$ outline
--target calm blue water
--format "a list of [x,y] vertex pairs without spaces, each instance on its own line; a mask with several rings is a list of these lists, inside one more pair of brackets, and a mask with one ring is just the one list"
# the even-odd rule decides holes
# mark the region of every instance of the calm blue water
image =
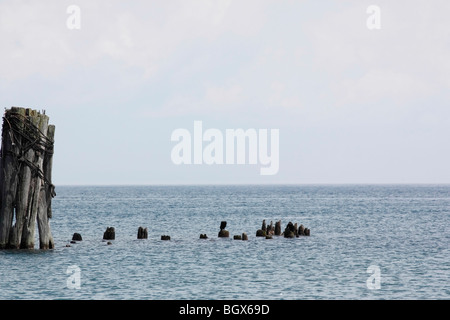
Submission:
[[[57,187],[57,196],[53,200],[53,216],[51,226],[57,248],[50,251],[0,251],[0,299],[366,299],[450,299],[450,186],[310,186],[191,186]],[[271,240],[256,238],[255,234],[264,219],[268,222],[282,220],[282,230],[290,220],[311,228],[311,236],[292,239],[277,237]],[[226,220],[230,235],[248,233],[249,241],[217,239],[221,220]],[[80,289],[67,288],[67,268],[74,265],[80,269]],[[380,269],[380,290],[370,290],[366,283],[371,274],[366,271],[370,265]],[[116,240],[109,246],[101,239],[107,226],[116,227]],[[138,226],[149,227],[149,240],[136,240]],[[83,241],[66,248],[74,232],[82,233]],[[160,241],[162,234],[171,235],[172,241]],[[202,232],[209,236],[208,240],[197,239]]]

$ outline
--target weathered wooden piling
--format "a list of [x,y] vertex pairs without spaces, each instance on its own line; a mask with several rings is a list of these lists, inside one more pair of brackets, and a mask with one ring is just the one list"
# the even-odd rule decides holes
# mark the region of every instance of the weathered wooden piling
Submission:
[[256,232],[256,237],[265,237],[266,235],[266,231],[261,229],[258,229]]
[[277,221],[275,224],[275,228],[274,233],[276,236],[280,236],[281,234],[281,220]]
[[291,222],[289,222],[286,227],[284,233],[284,237],[287,238],[294,238],[297,231],[296,232],[295,225]]
[[267,221],[263,220],[261,230],[265,232],[267,231],[266,222]]
[[107,228],[103,235],[103,239],[106,240],[115,240],[115,228],[113,227],[107,227]]
[[39,233],[39,248],[44,249],[54,249],[54,242],[51,232],[49,220],[52,216],[51,205],[51,200],[56,194],[51,175],[54,146],[55,125],[49,125],[49,117],[43,113],[27,108],[13,107],[5,111],[3,118],[0,171],[0,249],[12,248],[17,249],[34,249],[36,221]]
[[82,241],[82,237],[80,233],[74,233],[72,239],[72,241]]
[[305,228],[302,224],[301,224],[298,229],[298,236],[302,236],[306,234],[304,232]]
[[227,238],[229,237],[229,231],[225,230],[227,223],[226,221],[221,221],[220,228],[220,230],[218,234],[218,237],[222,237]]
[[147,239],[148,237],[148,229],[141,226],[138,228],[137,239]]
[[224,238],[228,238],[229,236],[229,231],[224,229],[223,229],[219,231],[218,237]]
[[273,235],[275,231],[275,230],[272,220],[270,224],[267,228],[266,233],[268,235]]

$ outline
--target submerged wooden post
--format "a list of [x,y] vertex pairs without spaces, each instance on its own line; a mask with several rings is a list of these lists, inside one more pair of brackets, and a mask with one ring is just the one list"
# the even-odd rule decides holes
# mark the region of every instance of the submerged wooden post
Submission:
[[50,228],[49,220],[52,216],[51,207],[51,200],[55,195],[55,188],[51,181],[52,164],[55,126],[49,124],[48,116],[35,110],[15,107],[5,111],[3,119],[0,170],[0,249],[11,248],[34,249],[36,222],[39,230],[39,248],[44,249],[54,249],[54,243]]

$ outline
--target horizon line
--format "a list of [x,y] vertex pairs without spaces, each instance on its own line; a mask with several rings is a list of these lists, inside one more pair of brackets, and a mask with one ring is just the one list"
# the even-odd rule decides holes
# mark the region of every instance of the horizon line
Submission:
[[56,186],[79,186],[118,187],[147,186],[290,186],[317,186],[315,185],[329,186],[336,185],[334,186],[343,185],[365,185],[363,186],[377,185],[381,186],[382,185],[450,185],[450,182],[441,182],[437,183],[429,182],[383,182],[344,182],[340,183],[330,182],[318,182],[316,183],[145,183],[147,184],[139,183],[122,183],[100,184],[90,184],[86,183],[76,184],[67,184],[67,183],[56,185]]

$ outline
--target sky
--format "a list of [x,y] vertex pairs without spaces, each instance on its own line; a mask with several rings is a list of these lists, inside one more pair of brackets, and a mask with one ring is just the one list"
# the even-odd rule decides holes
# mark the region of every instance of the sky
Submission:
[[[344,0],[303,1],[299,0],[179,0],[158,1],[44,0],[38,1],[0,0],[0,100],[3,108],[18,106],[44,110],[56,127],[52,182],[57,185],[241,184],[450,183],[450,2],[445,0],[418,1]],[[170,156],[177,142],[171,139],[173,131],[184,128],[194,138],[195,121],[201,121],[204,132],[210,129],[225,136],[229,129],[279,130],[279,168],[275,174],[261,175],[261,164],[176,164]],[[372,28],[375,15],[370,6],[378,8],[376,28]],[[73,5],[80,11],[71,11]]]

